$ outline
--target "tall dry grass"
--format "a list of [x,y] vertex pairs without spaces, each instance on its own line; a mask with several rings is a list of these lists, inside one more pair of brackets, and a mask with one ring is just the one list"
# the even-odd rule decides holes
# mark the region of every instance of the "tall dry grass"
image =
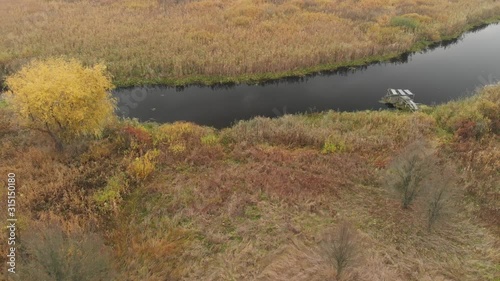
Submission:
[[[482,94],[464,101],[449,103],[421,113],[377,112],[340,113],[331,111],[320,114],[287,116],[275,119],[257,118],[220,131],[189,123],[143,124],[132,121],[118,121],[105,130],[102,138],[75,143],[62,154],[54,152],[48,137],[37,133],[19,130],[9,116],[8,108],[0,108],[0,177],[14,171],[18,180],[20,240],[27,238],[33,224],[50,224],[54,219],[66,233],[96,232],[110,249],[118,280],[324,280],[337,274],[324,250],[325,235],[344,221],[349,221],[356,233],[356,244],[361,250],[339,280],[498,280],[499,249],[498,222],[498,126],[500,85],[482,89]],[[454,170],[442,177],[458,178],[448,188],[451,192],[446,220],[434,225],[432,232],[428,231],[429,204],[425,196],[417,197],[409,210],[402,210],[401,203],[382,183],[386,166],[417,137],[427,139],[436,151],[437,165]],[[153,151],[156,156],[148,164],[148,176],[138,179],[131,165]],[[0,180],[0,198],[6,198],[5,180]],[[0,239],[0,251],[6,252],[5,237]],[[5,263],[5,256],[0,256],[0,262]]]
[[484,221],[496,226],[495,231],[500,234],[500,207],[498,200],[500,193],[498,186],[500,171],[500,84],[483,87],[473,98],[451,102],[438,107],[433,113],[439,127],[449,134],[448,138],[443,144],[442,150],[452,155],[462,166],[461,172],[464,176],[461,184],[468,195],[469,205]]
[[204,0],[196,1],[138,0],[93,0],[69,1],[3,0],[0,9],[0,80],[33,58],[63,55],[79,59],[89,64],[103,61],[113,74],[117,85],[126,85],[142,83],[160,83],[211,82],[271,77],[293,73],[298,74],[317,69],[326,68],[370,57],[381,57],[406,51],[416,42],[422,40],[437,40],[461,32],[465,26],[478,23],[482,20],[500,15],[500,2],[487,0],[470,1],[466,0],[449,1],[445,0],[427,1],[405,0],[351,0],[347,1],[301,0],[268,1],[264,0]]

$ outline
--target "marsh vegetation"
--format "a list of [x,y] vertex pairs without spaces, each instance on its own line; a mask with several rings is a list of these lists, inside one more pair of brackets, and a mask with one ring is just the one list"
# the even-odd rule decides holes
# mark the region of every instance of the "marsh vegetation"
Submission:
[[[410,113],[385,111],[341,112],[336,111],[282,116],[278,118],[257,117],[220,130],[187,122],[145,123],[113,116],[112,75],[119,86],[146,83],[171,83],[241,81],[301,73],[392,56],[425,43],[456,35],[466,28],[499,16],[499,1],[355,0],[342,1],[304,0],[202,0],[196,1],[154,0],[77,0],[65,1],[5,0],[0,7],[0,69],[9,97],[0,102],[0,176],[15,172],[18,203],[16,207],[20,274],[12,278],[20,280],[302,280],[499,280],[500,255],[499,166],[500,152],[500,84],[486,86],[471,97]],[[1,237],[0,252],[6,253],[8,245]],[[7,188],[0,188],[0,198],[7,198]],[[64,142],[64,150],[53,148],[59,141]],[[0,255],[0,263],[5,264],[7,255]],[[12,277],[0,271],[1,280]],[[110,76],[100,62],[109,66]],[[0,219],[6,220],[7,213],[1,212]],[[52,133],[40,131],[40,125]]]
[[351,0],[347,1],[299,0],[282,0],[278,1],[248,0],[229,1],[224,0],[174,1],[142,0],[93,0],[65,1],[3,0],[0,9],[0,79],[17,70],[29,60],[61,55],[82,60],[87,66],[103,62],[109,67],[117,86],[158,83],[168,84],[209,83],[258,80],[334,68],[340,65],[359,64],[369,60],[378,60],[394,56],[426,42],[457,36],[467,28],[498,17],[500,13],[499,1],[483,0],[474,1],[464,0]]
[[[33,272],[71,274],[69,270],[81,268],[80,263],[98,269],[87,254],[102,242],[89,242],[88,237],[100,236],[107,249],[100,277],[113,273],[118,280],[325,280],[336,276],[344,280],[498,280],[499,253],[498,170],[499,148],[500,85],[486,87],[474,97],[445,104],[416,113],[373,111],[352,113],[331,111],[323,113],[284,116],[276,119],[260,118],[240,122],[229,128],[218,130],[189,123],[158,124],[116,120],[106,126],[101,137],[75,140],[62,152],[55,150],[49,135],[20,128],[9,107],[0,107],[0,173],[15,172],[19,179],[19,191],[22,201],[18,211],[23,252],[30,253],[59,245],[56,257],[69,255],[76,264],[58,263],[46,266],[41,252],[24,260]],[[436,178],[451,179],[444,181],[427,179],[427,174],[415,174],[432,183],[404,208],[404,197],[384,180],[389,172],[412,159],[407,149],[417,138],[429,144],[425,156],[433,158],[434,166],[453,170]],[[27,234],[34,228],[53,233],[50,226],[57,226],[53,240],[38,240],[43,244],[33,245]],[[74,245],[88,245],[89,249],[77,251]],[[451,196],[443,197],[442,188]]]

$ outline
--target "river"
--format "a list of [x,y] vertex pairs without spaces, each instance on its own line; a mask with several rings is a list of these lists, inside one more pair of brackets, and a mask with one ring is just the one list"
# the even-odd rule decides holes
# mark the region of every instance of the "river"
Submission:
[[245,120],[257,116],[275,117],[287,114],[329,110],[349,111],[386,109],[385,105],[378,102],[388,88],[399,88],[410,89],[415,95],[415,102],[432,105],[471,95],[476,88],[500,80],[500,23],[466,33],[456,40],[446,42],[416,53],[402,55],[399,59],[355,68],[346,68],[331,72],[319,73],[300,78],[287,78],[265,83],[261,85],[251,85],[189,86],[181,88],[158,86],[123,88],[115,90],[114,94],[118,99],[119,115],[146,121],[164,122],[185,121],[221,128],[229,126],[237,120]]

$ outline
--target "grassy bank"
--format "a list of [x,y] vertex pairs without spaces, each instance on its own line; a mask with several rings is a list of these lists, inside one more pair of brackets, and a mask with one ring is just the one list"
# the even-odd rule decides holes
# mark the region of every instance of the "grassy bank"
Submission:
[[[84,268],[95,268],[102,264],[115,275],[104,280],[325,280],[337,274],[331,249],[340,228],[347,222],[350,242],[359,250],[343,271],[340,280],[498,280],[500,217],[498,197],[500,130],[500,85],[483,88],[475,97],[442,105],[417,113],[371,111],[351,113],[334,111],[309,115],[287,115],[277,119],[259,118],[240,122],[230,128],[218,130],[187,123],[162,124],[142,124],[130,121],[117,121],[109,126],[101,139],[83,139],[67,147],[63,154],[53,150],[50,138],[42,133],[19,130],[7,107],[0,107],[0,174],[16,173],[18,193],[19,261],[25,270],[37,273],[30,277],[23,273],[20,280],[40,280],[44,261],[60,257],[96,256],[93,250],[100,249],[99,259],[83,259]],[[415,151],[427,153],[431,169],[424,174],[431,184],[406,210],[401,206],[401,194],[392,188],[391,182],[400,163]],[[428,211],[434,192],[443,188],[447,197],[440,219],[428,229]],[[66,259],[67,263],[76,267],[78,259]],[[0,196],[6,199],[6,188],[1,188]],[[91,273],[82,271],[80,280]],[[2,253],[7,245],[2,237]],[[52,253],[44,257],[35,253]]]
[[61,55],[79,59],[89,64],[101,61],[108,65],[118,86],[161,83],[173,85],[199,83],[249,82],[296,75],[387,59],[416,48],[421,48],[429,43],[456,36],[471,27],[500,16],[500,3],[488,0],[468,1],[357,0],[341,1],[302,0],[267,1],[249,0],[231,1],[217,0],[183,1],[154,0],[140,1],[131,0],[65,1],[5,0],[0,8],[0,77],[5,77],[33,58]]

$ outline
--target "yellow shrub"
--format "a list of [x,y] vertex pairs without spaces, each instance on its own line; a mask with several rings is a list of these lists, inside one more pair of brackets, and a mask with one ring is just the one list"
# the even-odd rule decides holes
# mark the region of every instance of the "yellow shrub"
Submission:
[[184,143],[195,140],[199,141],[200,136],[202,135],[204,130],[203,128],[192,123],[182,122],[176,122],[172,124],[165,124],[159,127],[154,132],[153,137],[153,141],[155,145],[165,144],[172,145],[180,143]]
[[127,169],[130,175],[136,180],[143,180],[147,178],[155,169],[156,165],[156,160],[159,155],[159,150],[150,150],[143,156],[135,158],[130,164]]
[[172,124],[165,124],[159,127],[155,132],[153,137],[155,145],[156,144],[164,143],[171,144],[175,143],[181,140],[186,138],[190,135],[195,132],[196,129],[200,129],[197,126],[191,123],[181,122],[177,122]]
[[107,183],[106,187],[102,190],[97,191],[94,195],[94,199],[97,203],[102,205],[106,209],[116,209],[118,205],[122,199],[122,193],[128,188],[128,183],[126,179],[124,174],[119,174],[110,178]]
[[180,154],[186,150],[186,146],[184,144],[180,143],[176,144],[175,144],[169,147],[169,151],[170,151],[175,154]]
[[201,137],[201,143],[204,145],[211,146],[216,145],[219,141],[219,139],[217,135],[213,134],[208,134],[208,135]]
[[344,152],[347,150],[347,146],[345,140],[341,139],[341,137],[340,136],[332,137],[332,136],[327,140],[326,140],[323,146],[322,153],[325,154]]
[[323,154],[335,153],[338,152],[344,152],[347,148],[344,142],[339,143],[335,143],[327,141],[324,145],[322,151]]
[[47,132],[53,139],[58,147],[62,149],[62,143],[83,135],[99,135],[107,121],[113,116],[116,102],[109,92],[114,87],[104,65],[98,64],[92,67],[84,67],[78,60],[67,60],[59,58],[43,60],[35,60],[5,80],[9,89],[7,96],[9,104],[16,114],[22,124],[29,128]]

